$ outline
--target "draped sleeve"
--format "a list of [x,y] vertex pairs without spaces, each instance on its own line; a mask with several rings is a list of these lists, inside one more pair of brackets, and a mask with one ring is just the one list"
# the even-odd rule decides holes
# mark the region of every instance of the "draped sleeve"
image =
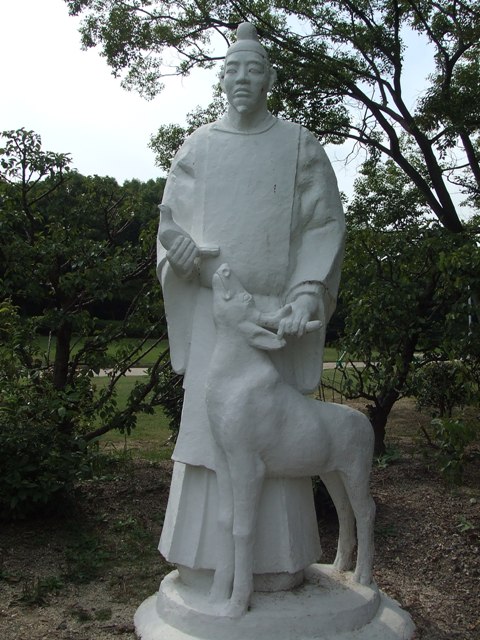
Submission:
[[289,281],[286,292],[286,302],[292,301],[301,293],[317,293],[323,296],[327,322],[335,308],[344,249],[345,225],[343,210],[336,179],[333,169],[323,148],[309,131],[302,128],[300,138],[291,239],[291,264]]
[[[198,281],[189,281],[177,277],[166,260],[166,251],[160,242],[157,235],[157,274],[162,286],[168,330],[171,362],[174,370],[182,375],[186,371],[190,351],[192,330],[192,321],[198,293]],[[198,171],[197,152],[199,142],[208,133],[209,125],[205,125],[189,136],[174,158],[167,181],[162,202],[170,207],[175,221],[187,232],[191,231],[195,209],[195,201],[196,175]]]
[[301,128],[292,219],[289,278],[284,296],[284,303],[293,302],[300,295],[305,293],[317,296],[319,303],[317,318],[323,322],[322,329],[298,338],[289,335],[284,353],[272,357],[276,360],[277,368],[285,379],[303,393],[310,393],[316,389],[321,379],[326,326],[335,308],[340,278],[341,264],[344,252],[345,225],[343,209],[334,172],[323,148],[309,131]]

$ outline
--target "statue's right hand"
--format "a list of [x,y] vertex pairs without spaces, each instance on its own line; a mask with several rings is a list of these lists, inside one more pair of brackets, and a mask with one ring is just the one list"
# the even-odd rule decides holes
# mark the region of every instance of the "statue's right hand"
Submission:
[[179,235],[174,241],[171,247],[166,253],[166,257],[173,270],[177,276],[184,279],[188,279],[192,276],[195,266],[195,260],[200,256],[200,252],[194,241],[189,237]]

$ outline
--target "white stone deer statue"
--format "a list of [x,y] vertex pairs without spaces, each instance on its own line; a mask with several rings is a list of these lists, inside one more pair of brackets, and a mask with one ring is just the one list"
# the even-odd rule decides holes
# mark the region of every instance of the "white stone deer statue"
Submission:
[[247,611],[253,588],[253,564],[256,522],[260,496],[265,477],[302,477],[319,475],[327,487],[337,510],[339,521],[339,538],[334,567],[342,572],[352,568],[356,526],[358,546],[356,566],[353,579],[367,586],[372,580],[374,504],[368,487],[373,453],[373,432],[369,421],[363,414],[344,405],[322,402],[304,396],[282,379],[272,363],[267,351],[282,348],[285,344],[283,338],[261,326],[272,323],[255,306],[254,300],[225,263],[214,274],[212,283],[217,340],[208,374],[206,396],[207,410],[216,447],[216,470],[219,494],[218,509],[219,540],[217,564],[210,598],[220,616],[239,617]]

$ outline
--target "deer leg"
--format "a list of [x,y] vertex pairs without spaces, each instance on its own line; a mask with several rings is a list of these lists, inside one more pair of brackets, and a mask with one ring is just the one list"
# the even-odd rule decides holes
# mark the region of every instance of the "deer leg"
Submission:
[[230,617],[239,617],[247,611],[251,595],[253,591],[253,568],[255,532],[259,503],[265,475],[265,468],[263,462],[251,452],[247,452],[244,456],[232,456],[229,460],[234,500],[234,516],[233,531],[235,551],[235,565],[232,595],[225,614]]
[[341,477],[338,472],[331,472],[320,475],[330,495],[335,506],[339,523],[339,533],[336,557],[333,564],[338,571],[344,571],[352,569],[353,565],[353,555],[355,544],[355,517],[346,491]]
[[369,585],[372,580],[372,575],[374,544],[374,532],[375,504],[370,494],[369,485],[369,475],[364,469],[362,473],[343,475],[346,490],[348,494],[355,515],[357,530],[357,561],[354,576],[354,580],[359,583],[365,585]]
[[226,458],[222,450],[217,445],[215,458],[218,492],[218,514],[217,519],[218,527],[217,550],[217,560],[213,583],[210,593],[210,601],[216,603],[230,599],[233,582],[234,570],[233,512],[233,495],[230,474]]

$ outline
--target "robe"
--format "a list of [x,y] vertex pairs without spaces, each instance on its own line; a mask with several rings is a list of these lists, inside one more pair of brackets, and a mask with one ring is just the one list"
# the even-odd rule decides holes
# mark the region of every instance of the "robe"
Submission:
[[[159,242],[157,273],[162,283],[173,369],[184,375],[185,397],[179,434],[173,456],[176,466],[160,548],[169,561],[195,568],[214,568],[215,506],[214,448],[205,406],[205,380],[216,337],[212,309],[211,277],[220,264],[227,262],[245,287],[253,295],[259,311],[274,311],[304,293],[316,295],[323,301],[324,326],[334,310],[339,281],[344,239],[344,218],[335,176],[324,150],[312,134],[303,127],[271,117],[261,129],[246,133],[233,130],[226,118],[200,128],[188,138],[174,159],[162,201],[170,207],[175,221],[190,234],[198,246],[219,246],[219,257],[202,259],[199,272],[190,280],[178,279],[165,258],[165,251]],[[296,572],[318,559],[320,549],[314,516],[310,480],[306,479],[267,479],[258,523],[255,562],[255,573]],[[283,378],[305,394],[317,388],[321,374],[325,329],[299,338],[288,336],[286,348],[269,355]],[[271,543],[272,522],[278,534],[278,544]]]

